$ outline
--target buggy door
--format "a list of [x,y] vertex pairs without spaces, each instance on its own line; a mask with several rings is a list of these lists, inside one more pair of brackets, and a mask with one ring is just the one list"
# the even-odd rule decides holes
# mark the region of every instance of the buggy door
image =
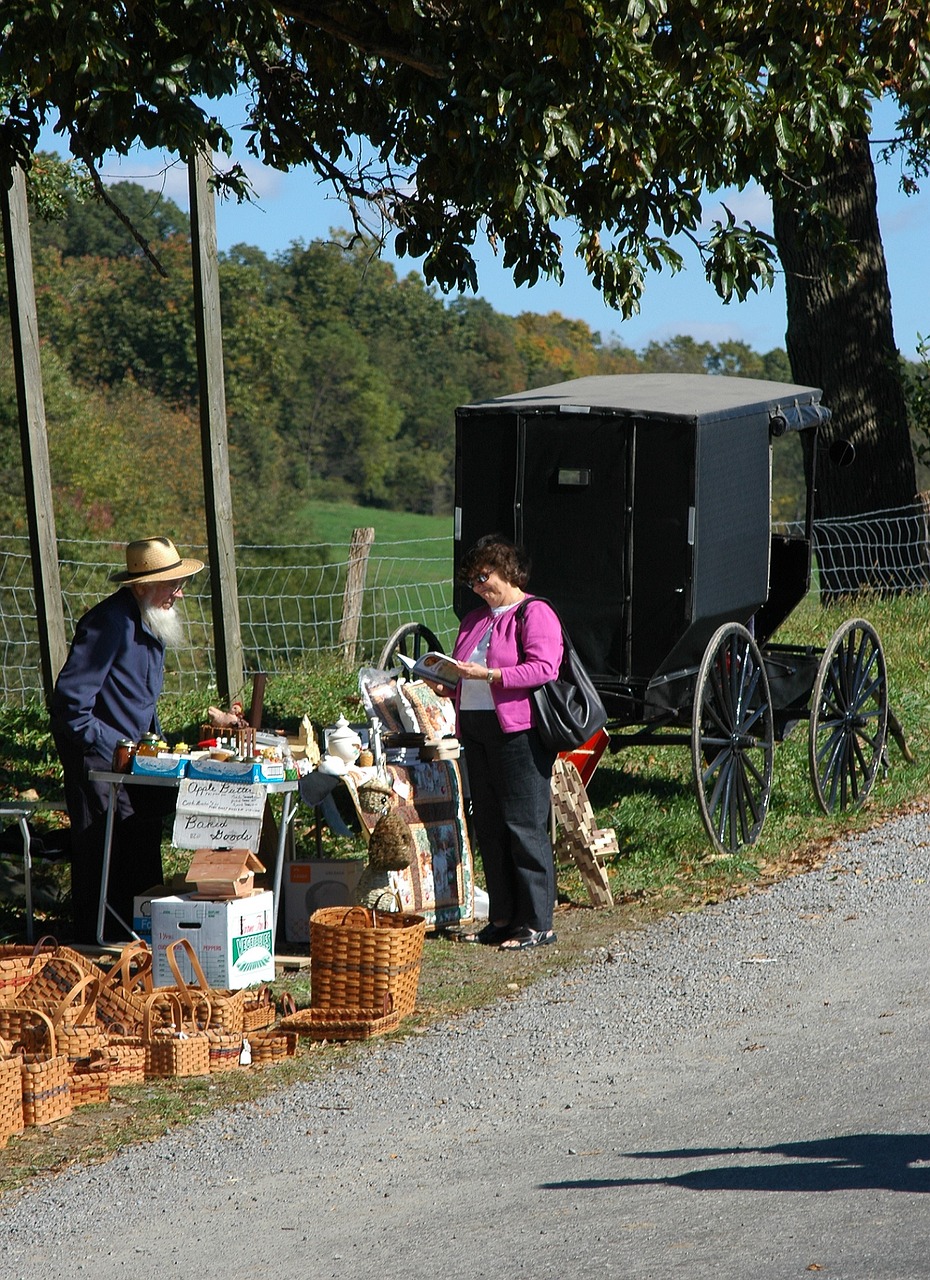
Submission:
[[581,657],[594,679],[615,677],[629,670],[629,624],[631,529],[632,424],[627,420],[613,416],[564,411],[522,415],[518,422],[514,522],[516,537],[527,548],[533,563],[530,591],[553,600]]

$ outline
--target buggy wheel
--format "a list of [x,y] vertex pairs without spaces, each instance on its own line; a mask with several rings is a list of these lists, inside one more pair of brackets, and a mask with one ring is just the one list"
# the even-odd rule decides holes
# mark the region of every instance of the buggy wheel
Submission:
[[888,698],[885,660],[879,637],[871,624],[862,619],[852,619],[843,624],[833,635],[821,659],[813,691],[809,731],[809,759],[812,784],[819,805],[826,814],[858,808],[868,797],[884,753],[888,716]]
[[415,661],[431,650],[442,651],[441,643],[430,629],[421,623],[407,623],[398,628],[386,642],[379,657],[377,665],[379,670],[392,670],[397,665],[396,654],[401,653]]
[[774,727],[768,680],[759,648],[745,627],[737,623],[722,625],[709,642],[698,673],[692,715],[691,739],[693,776],[703,823],[717,852],[730,854],[756,841],[763,827],[771,795],[774,746]]

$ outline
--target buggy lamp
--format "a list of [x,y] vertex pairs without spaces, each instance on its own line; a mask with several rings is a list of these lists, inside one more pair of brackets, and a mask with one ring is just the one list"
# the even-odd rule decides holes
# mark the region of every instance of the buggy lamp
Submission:
[[591,474],[590,469],[584,468],[566,469],[558,469],[557,476],[557,483],[559,488],[568,487],[580,488],[589,486],[591,482]]
[[789,429],[787,420],[783,414],[779,413],[775,413],[771,416],[769,425],[770,435],[774,438],[778,438],[784,435]]
[[849,439],[839,438],[831,442],[827,453],[832,464],[840,468],[849,467],[856,459],[856,450],[854,445]]

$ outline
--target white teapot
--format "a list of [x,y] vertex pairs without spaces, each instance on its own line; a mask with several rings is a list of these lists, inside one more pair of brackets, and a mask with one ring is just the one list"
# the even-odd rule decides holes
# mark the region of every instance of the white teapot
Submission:
[[340,715],[334,727],[328,735],[326,749],[328,754],[343,760],[347,764],[352,764],[357,760],[361,747],[361,741],[358,735],[347,722],[344,716]]

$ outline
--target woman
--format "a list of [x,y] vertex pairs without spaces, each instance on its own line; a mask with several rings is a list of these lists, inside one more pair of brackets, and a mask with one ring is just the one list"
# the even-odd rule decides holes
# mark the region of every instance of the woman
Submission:
[[459,736],[464,748],[473,805],[475,834],[482,859],[490,905],[488,924],[472,939],[505,950],[520,950],[557,941],[551,924],[555,895],[555,873],[549,832],[550,780],[555,754],[544,746],[534,726],[532,691],[557,676],[562,658],[562,632],[559,618],[547,604],[525,593],[531,563],[521,548],[495,534],[481,539],[464,557],[457,575],[483,602],[463,618],[452,654],[462,665],[462,677],[455,691]]

